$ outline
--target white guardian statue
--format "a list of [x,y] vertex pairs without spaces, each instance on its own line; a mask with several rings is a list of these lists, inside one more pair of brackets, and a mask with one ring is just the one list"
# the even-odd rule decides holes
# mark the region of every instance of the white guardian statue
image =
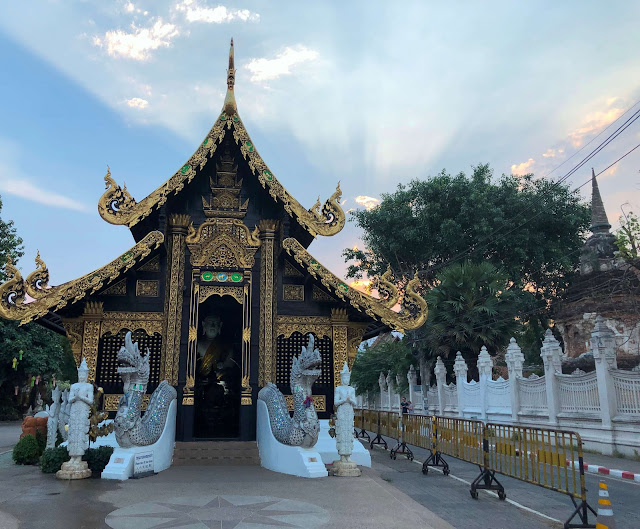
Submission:
[[350,457],[353,452],[354,410],[354,406],[356,406],[356,398],[355,389],[350,386],[350,373],[346,361],[344,367],[340,374],[341,376],[341,385],[336,387],[334,395],[334,406],[336,410],[336,441],[337,449],[340,459],[334,462],[331,473],[336,476],[349,476],[353,477],[360,476],[361,472],[356,463],[352,461]]
[[58,431],[58,425],[61,402],[60,404],[61,392],[57,385],[52,391],[52,404],[46,408],[48,414],[47,427],[47,437],[46,448],[54,448]]
[[71,386],[68,397],[69,413],[69,425],[67,439],[68,443],[67,447],[71,460],[64,463],[56,475],[58,479],[82,479],[90,477],[92,473],[89,469],[86,461],[82,461],[82,457],[89,445],[90,407],[93,403],[93,385],[87,382],[89,370],[84,357],[78,371],[78,382]]

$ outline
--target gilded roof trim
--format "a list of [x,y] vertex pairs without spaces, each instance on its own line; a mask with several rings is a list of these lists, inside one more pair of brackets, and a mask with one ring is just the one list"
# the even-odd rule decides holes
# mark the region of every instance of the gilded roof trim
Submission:
[[232,41],[229,59],[229,67],[227,81],[227,94],[223,106],[223,110],[207,135],[196,151],[182,167],[165,183],[138,203],[126,189],[126,185],[122,188],[113,180],[109,167],[105,176],[106,191],[99,200],[98,211],[102,218],[112,224],[132,227],[164,204],[170,195],[179,193],[196,176],[196,168],[202,170],[224,138],[227,131],[233,129],[233,136],[249,166],[263,187],[267,188],[273,199],[281,202],[288,213],[296,217],[299,223],[314,237],[318,235],[331,236],[341,231],[345,224],[345,214],[340,204],[341,192],[339,182],[333,195],[322,205],[319,199],[310,209],[305,209],[281,184],[258,153],[238,114],[234,95],[235,73]]
[[[34,278],[34,273],[30,274],[27,279],[26,284],[17,268],[8,260],[5,269],[9,279],[0,286],[0,316],[6,319],[17,320],[23,324],[43,316],[50,311],[55,311],[70,303],[79,301],[86,296],[95,292],[141,261],[164,242],[164,235],[158,231],[153,231],[148,234],[132,248],[101,268],[72,281],[50,288],[46,288],[46,283],[32,281],[28,278]],[[48,272],[38,256],[36,262],[40,270],[44,269],[48,282]],[[33,301],[25,303],[25,293],[37,298]]]
[[322,265],[294,238],[287,238],[282,243],[283,249],[290,255],[315,278],[320,280],[322,284],[344,301],[349,302],[353,307],[375,319],[401,332],[417,329],[425,323],[428,313],[427,303],[417,291],[420,285],[417,274],[407,283],[401,303],[401,312],[396,312],[390,309],[400,299],[397,289],[391,280],[391,274],[389,270],[377,281],[378,288],[385,299],[377,299],[352,288]]

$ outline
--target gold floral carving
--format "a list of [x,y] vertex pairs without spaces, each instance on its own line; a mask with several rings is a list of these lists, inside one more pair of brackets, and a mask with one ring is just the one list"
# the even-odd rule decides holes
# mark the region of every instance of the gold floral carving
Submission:
[[269,192],[273,199],[282,203],[286,211],[297,219],[300,224],[312,235],[330,236],[339,232],[345,225],[345,214],[340,205],[341,191],[338,185],[333,195],[321,206],[320,199],[309,209],[305,209],[281,184],[260,156],[238,114],[232,87],[227,92],[222,112],[196,151],[182,167],[161,186],[140,202],[136,202],[124,187],[118,186],[112,177],[109,167],[105,178],[106,191],[99,200],[98,209],[102,218],[112,224],[132,226],[162,206],[171,194],[177,194],[196,176],[196,169],[202,170],[225,137],[233,131],[233,136],[254,175]]
[[360,292],[350,287],[321,264],[294,238],[286,238],[282,244],[284,249],[315,278],[319,278],[323,285],[344,301],[348,302],[355,308],[401,332],[408,330],[413,330],[423,325],[427,318],[428,311],[426,302],[418,292],[420,284],[417,274],[407,283],[401,303],[401,312],[396,312],[387,307],[388,300],[380,300]]
[[184,278],[185,245],[184,243],[187,230],[190,223],[189,215],[172,215],[169,220],[169,229],[171,233],[171,246],[169,250],[170,257],[169,261],[167,282],[168,288],[168,294],[165,309],[167,319],[166,328],[166,340],[163,340],[163,357],[162,361],[163,369],[161,377],[168,380],[171,385],[178,385],[178,370],[179,364],[182,315],[182,293]]
[[213,295],[222,296],[228,295],[234,298],[241,304],[243,303],[243,287],[241,286],[206,285],[202,285],[200,288],[200,298],[199,302],[202,303],[207,299]]
[[206,266],[228,268],[240,268],[249,269],[255,264],[254,255],[260,245],[257,226],[252,233],[241,220],[230,218],[212,218],[207,220],[196,229],[190,226],[186,242],[191,253],[191,262],[193,266]]
[[[123,395],[121,394],[105,394],[103,397],[103,411],[117,411],[119,402]],[[141,410],[146,410],[150,399],[151,395],[145,393],[141,406]]]
[[46,295],[47,295],[49,286],[48,284],[49,278],[49,272],[47,267],[43,260],[42,260],[38,251],[35,260],[37,266],[36,270],[27,276],[25,284],[27,294],[34,299],[38,299]]
[[241,398],[241,405],[248,405],[248,406],[252,405],[252,399],[251,395],[242,395]]
[[82,354],[86,360],[89,370],[88,381],[92,383],[95,382],[98,351],[99,345],[101,321],[99,320],[85,320],[84,325],[83,337]]
[[[326,411],[326,395],[311,395],[314,401],[314,405],[317,411],[322,412]],[[285,395],[285,400],[287,404],[289,411],[293,411],[293,395]]]
[[54,312],[70,303],[75,303],[96,292],[102,288],[104,284],[116,279],[145,257],[154,249],[164,242],[164,237],[161,232],[155,231],[149,233],[135,246],[114,260],[97,270],[62,285],[46,290],[46,294],[36,300],[25,304],[26,287],[25,282],[16,267],[9,261],[4,269],[10,279],[0,286],[0,316],[13,320],[18,320],[23,324],[45,315],[50,311]]
[[65,329],[67,337],[70,343],[76,366],[79,366],[82,356],[83,335],[84,331],[84,324],[83,320],[78,318],[79,319],[63,319],[63,326]]
[[312,300],[320,302],[331,302],[335,303],[339,301],[338,300],[321,289],[314,285],[312,292]]
[[185,395],[187,396],[183,396],[182,403],[183,406],[193,406],[194,404],[194,400],[195,400],[193,395]]
[[[195,388],[195,378],[197,354],[197,340],[200,298],[200,285],[198,279],[200,269],[193,269],[191,276],[191,289],[189,311],[189,339],[187,349],[186,374],[185,383],[183,390],[183,405],[192,405]],[[191,404],[184,404],[189,401],[191,399]]]
[[136,296],[147,297],[157,297],[159,294],[159,282],[156,280],[136,280]]
[[362,341],[362,337],[366,331],[369,324],[367,323],[355,323],[349,322],[347,342],[348,344],[347,359],[350,370],[352,368],[357,354],[358,349]]
[[313,333],[317,338],[332,337],[332,332],[331,319],[327,317],[317,316],[277,316],[276,333],[277,336],[283,336],[288,339],[295,331],[304,334]]
[[334,308],[331,312],[333,356],[333,378],[335,388],[340,384],[340,373],[344,365],[348,358],[348,317],[346,309],[342,308]]
[[283,285],[283,301],[304,301],[304,285]]
[[275,248],[275,242],[276,232],[280,226],[276,220],[262,219],[259,224],[260,236],[262,245],[260,271],[260,310],[259,339],[259,385],[263,386],[270,382],[276,382],[276,339],[275,328],[276,306],[276,282],[277,282],[275,261],[276,257]]
[[164,314],[160,312],[105,312],[101,330],[101,336],[108,334],[114,335],[123,330],[134,331],[140,329],[144,330],[149,335],[157,334],[164,335]]
[[101,295],[122,296],[126,295],[127,288],[126,287],[126,279],[124,279],[110,286],[106,289],[99,294]]
[[160,266],[159,255],[157,255],[151,259],[147,262],[137,268],[137,271],[146,272],[157,272],[160,270]]
[[284,276],[287,277],[304,277],[304,274],[301,272],[292,264],[287,260],[285,260],[284,263]]

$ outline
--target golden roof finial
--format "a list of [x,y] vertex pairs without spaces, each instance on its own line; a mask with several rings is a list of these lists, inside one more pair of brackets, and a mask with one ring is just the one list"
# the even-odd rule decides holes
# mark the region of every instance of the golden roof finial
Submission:
[[224,112],[230,116],[236,113],[237,110],[234,93],[235,77],[234,54],[233,39],[231,39],[229,58],[229,64],[227,74],[227,86],[228,88],[224,104]]

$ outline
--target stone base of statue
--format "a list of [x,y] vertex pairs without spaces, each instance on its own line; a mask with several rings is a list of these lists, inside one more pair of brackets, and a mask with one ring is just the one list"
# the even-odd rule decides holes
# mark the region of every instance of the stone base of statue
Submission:
[[343,477],[358,477],[361,475],[361,471],[358,467],[356,463],[347,458],[342,458],[334,462],[330,470],[330,474],[334,476]]
[[[338,460],[340,457],[337,450],[336,439],[331,437],[329,433],[330,428],[328,419],[320,419],[320,433],[314,449],[320,453],[322,460],[325,465],[332,465],[334,461]],[[369,451],[364,447],[362,443],[354,439],[353,451],[349,458],[360,467],[371,467],[371,456]]]
[[80,456],[74,456],[67,462],[63,463],[61,469],[56,474],[56,478],[70,480],[74,479],[84,479],[92,476],[92,472],[88,467],[87,462],[82,460]]
[[280,443],[272,433],[267,407],[264,401],[260,400],[257,403],[257,441],[261,463],[261,466],[273,471],[286,474],[309,478],[327,477],[328,473],[320,455],[315,448],[303,448],[299,446],[291,446]]
[[126,448],[119,447],[115,441],[115,433],[112,438],[115,445],[114,451],[101,475],[101,479],[126,480],[133,477],[137,477],[136,460],[144,459],[145,463],[143,470],[145,475],[161,472],[171,467],[175,443],[177,402],[175,398],[169,405],[166,423],[159,439],[151,445]]

